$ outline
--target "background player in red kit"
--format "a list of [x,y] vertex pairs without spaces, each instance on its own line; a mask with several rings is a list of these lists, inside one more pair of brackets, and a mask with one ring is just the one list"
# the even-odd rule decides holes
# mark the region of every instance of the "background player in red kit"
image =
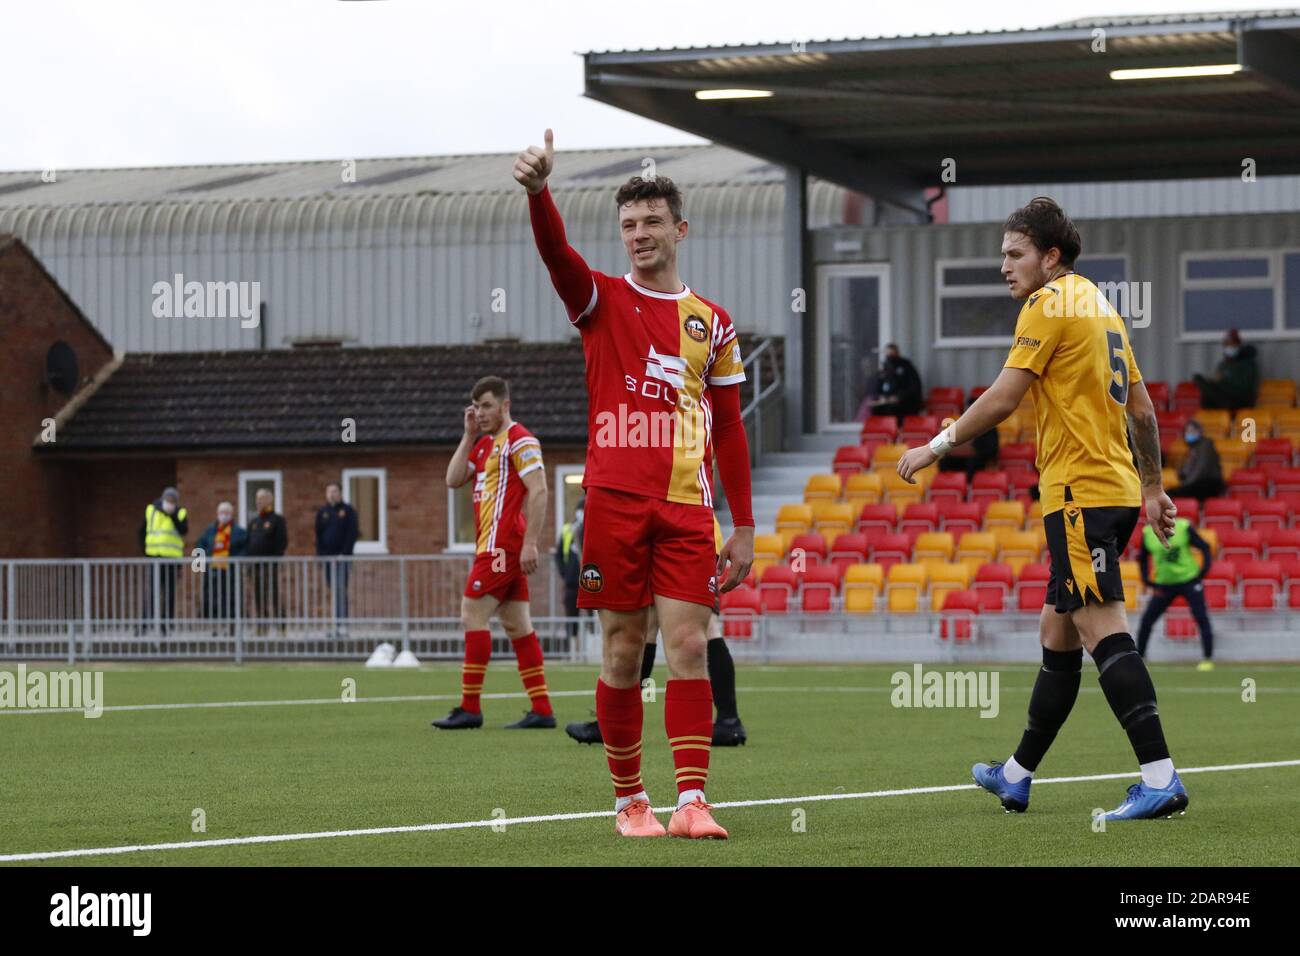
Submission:
[[541,649],[530,620],[527,576],[536,570],[548,496],[539,441],[510,417],[509,385],[501,378],[489,376],[476,383],[471,394],[473,404],[464,410],[464,435],[448,466],[445,483],[453,489],[475,479],[473,498],[477,530],[476,553],[462,600],[462,625],[465,630],[462,701],[447,717],[432,722],[439,729],[468,729],[482,726],[480,695],[491,652],[490,619],[495,612],[515,650],[519,672],[533,708],[507,729],[554,728],[556,723],[547,694]]
[[[752,566],[754,536],[747,441],[740,416],[739,384],[745,377],[735,331],[725,310],[686,288],[677,273],[677,244],[688,235],[680,193],[670,179],[634,177],[615,194],[621,235],[632,269],[621,278],[593,271],[566,240],[563,223],[546,185],[555,159],[552,131],[546,130],[544,147],[529,147],[515,160],[514,177],[529,193],[530,216],[537,247],[584,346],[589,412],[584,550],[578,604],[599,611],[603,640],[602,666],[595,706],[616,793],[616,833],[627,836],[661,836],[666,832],[653,813],[640,773],[643,711],[639,683],[648,607],[657,609],[670,676],[665,697],[665,723],[676,771],[678,802],[667,832],[674,836],[726,838],[726,831],[714,821],[704,795],[712,734],[712,701],[706,661],[706,632],[721,572],[731,564],[722,592],[737,586]],[[729,497],[735,533],[718,554],[713,535],[713,459],[716,446],[719,473]]]

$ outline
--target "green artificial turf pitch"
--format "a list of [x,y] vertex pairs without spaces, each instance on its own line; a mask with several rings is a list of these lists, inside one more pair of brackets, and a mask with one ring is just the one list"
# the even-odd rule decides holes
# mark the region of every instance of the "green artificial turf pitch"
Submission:
[[[1300,838],[1293,826],[1300,766],[1185,774],[1191,804],[1185,817],[1093,828],[1092,810],[1118,806],[1131,779],[1035,784],[1028,814],[1006,815],[993,797],[977,789],[817,801],[806,797],[968,784],[973,761],[1006,758],[1020,738],[1034,667],[956,664],[925,668],[998,671],[1000,713],[990,720],[973,709],[908,709],[891,706],[891,675],[911,665],[738,666],[739,706],[751,739],[746,747],[714,750],[708,794],[714,803],[792,798],[787,802],[715,810],[730,841],[624,840],[613,835],[611,817],[86,856],[48,861],[60,865],[879,865],[1294,865],[1300,857]],[[518,695],[484,700],[484,729],[444,733],[428,726],[454,704],[461,678],[454,664],[427,665],[419,671],[369,671],[358,665],[104,666],[104,702],[109,708],[145,704],[321,699],[319,703],[106,711],[98,720],[71,713],[0,713],[0,856],[21,853],[472,821],[610,810],[612,797],[603,751],[568,740],[562,724],[591,716],[595,668],[551,664],[547,674],[555,705],[561,728],[553,731],[502,730],[527,707],[512,660],[496,659],[487,674],[485,693]],[[1179,768],[1300,759],[1300,666],[1221,665],[1212,673],[1156,664],[1153,668],[1167,738]],[[1137,771],[1130,750],[1088,668],[1073,715],[1038,771],[1039,779]],[[657,703],[647,704],[643,775],[656,808],[673,802],[672,765],[663,730],[662,682]],[[355,679],[358,702],[339,703],[348,678]],[[1257,700],[1242,701],[1244,678],[1255,680]],[[204,813],[206,833],[192,830],[195,809]],[[440,700],[374,700],[444,694]]]

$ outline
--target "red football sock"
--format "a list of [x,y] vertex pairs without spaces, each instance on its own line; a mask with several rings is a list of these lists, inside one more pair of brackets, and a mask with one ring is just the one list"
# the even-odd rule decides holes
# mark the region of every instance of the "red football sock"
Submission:
[[643,710],[640,687],[613,688],[598,679],[596,695],[596,713],[617,798],[632,796],[644,790],[640,774]]
[[684,680],[674,679],[667,682],[664,713],[666,730],[673,756],[679,793],[692,789],[703,789],[707,780],[713,727],[712,694],[709,679]]
[[542,650],[535,631],[512,641],[516,657],[520,677],[531,701],[533,712],[543,716],[552,716],[553,712],[549,700],[545,681]]
[[481,714],[480,696],[491,652],[491,637],[489,629],[465,631],[465,657],[462,674],[462,697],[461,708],[469,713]]

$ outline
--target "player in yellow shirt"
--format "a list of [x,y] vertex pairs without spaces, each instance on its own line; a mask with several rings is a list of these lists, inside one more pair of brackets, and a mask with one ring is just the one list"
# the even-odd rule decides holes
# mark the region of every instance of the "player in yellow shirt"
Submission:
[[1084,648],[1092,655],[1104,695],[1127,734],[1141,768],[1142,781],[1130,787],[1126,801],[1104,817],[1113,820],[1153,818],[1184,811],[1189,800],[1169,755],[1156,705],[1155,688],[1128,628],[1119,563],[1142,509],[1162,546],[1174,528],[1175,508],[1162,486],[1158,432],[1154,409],[1133,355],[1124,322],[1097,287],[1072,269],[1082,247],[1077,231],[1063,209],[1052,200],[1040,196],[1012,214],[1004,225],[1002,273],[1015,300],[1026,300],[1019,314],[1008,360],[994,384],[957,420],[924,445],[906,452],[897,470],[907,480],[955,447],[987,432],[1014,412],[1027,391],[1033,398],[1037,423],[1039,486],[1051,564],[1047,601],[1039,621],[1043,660],[1030,701],[1028,723],[1019,747],[1006,763],[976,764],[971,771],[976,782],[999,797],[1007,812],[1026,810],[1033,773],[1070,713],[1078,694]]

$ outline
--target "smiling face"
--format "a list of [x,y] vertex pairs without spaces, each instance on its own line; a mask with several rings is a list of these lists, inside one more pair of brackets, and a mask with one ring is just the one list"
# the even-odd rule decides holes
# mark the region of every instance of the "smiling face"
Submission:
[[666,201],[659,198],[632,201],[619,208],[621,238],[635,273],[648,274],[676,268],[676,245],[687,235],[688,225],[687,220],[675,221]]
[[1054,247],[1042,254],[1026,234],[1017,232],[1005,232],[1001,248],[1002,257],[1001,274],[1007,282],[1012,297],[1017,300],[1023,300],[1045,285],[1060,266],[1060,251]]

